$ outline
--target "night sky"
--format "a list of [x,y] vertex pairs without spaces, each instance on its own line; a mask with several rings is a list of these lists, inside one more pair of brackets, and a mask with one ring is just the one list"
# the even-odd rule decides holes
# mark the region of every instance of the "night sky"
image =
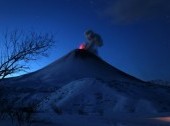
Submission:
[[30,64],[32,72],[43,67],[61,57],[77,47],[81,43],[85,41],[84,30],[91,29],[100,34],[104,41],[104,46],[99,49],[100,57],[117,68],[143,80],[150,80],[161,79],[170,81],[170,0],[0,0],[0,32],[7,28],[14,29],[22,29],[40,32],[49,32],[55,34],[56,46],[50,51],[50,57],[38,60]]

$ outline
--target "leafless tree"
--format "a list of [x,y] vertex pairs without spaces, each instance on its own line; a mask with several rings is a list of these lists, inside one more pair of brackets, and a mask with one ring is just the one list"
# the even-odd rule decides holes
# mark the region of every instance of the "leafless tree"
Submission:
[[0,80],[4,79],[6,76],[22,71],[24,71],[29,68],[28,64],[26,64],[30,61],[35,60],[39,57],[37,56],[47,56],[47,50],[53,46],[55,42],[52,34],[44,33],[28,32],[24,32],[20,30],[14,30],[16,31],[5,32],[0,39],[0,63]]

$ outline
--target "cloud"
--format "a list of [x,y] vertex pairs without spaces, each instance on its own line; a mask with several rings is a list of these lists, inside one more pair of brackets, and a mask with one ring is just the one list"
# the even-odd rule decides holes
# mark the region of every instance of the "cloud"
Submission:
[[109,17],[116,23],[130,23],[141,20],[146,20],[156,18],[165,17],[170,15],[170,0],[116,0],[113,2],[108,4],[104,10],[104,15]]

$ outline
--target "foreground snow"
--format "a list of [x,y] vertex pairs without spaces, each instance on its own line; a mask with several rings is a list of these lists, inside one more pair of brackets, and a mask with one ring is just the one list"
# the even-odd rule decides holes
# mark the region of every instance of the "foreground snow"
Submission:
[[[24,104],[29,104],[33,99],[37,99],[36,110],[31,119],[31,124],[34,126],[54,126],[58,125],[63,126],[145,126],[161,126],[170,125],[167,121],[159,117],[165,116],[169,116],[170,113],[163,114],[164,112],[164,107],[167,103],[166,98],[164,98],[165,95],[168,96],[168,94],[165,87],[145,87],[145,85],[129,83],[117,82],[106,82],[98,79],[92,78],[83,78],[69,83],[62,87],[52,92],[40,97],[39,91],[31,94],[25,93],[20,93],[23,95],[13,94],[12,98],[8,97],[11,99],[19,96],[22,101],[26,101],[20,107]],[[9,119],[8,121],[0,121],[1,126],[9,126],[12,124]],[[14,102],[18,103],[15,105],[20,105],[18,100]],[[159,103],[159,99],[163,100]]]
[[[38,109],[39,111],[52,112],[56,111],[55,108],[61,111],[57,113],[59,114],[65,113],[70,114],[94,115],[109,115],[110,113],[117,112],[138,113],[144,114],[147,113],[157,113],[156,107],[153,104],[149,99],[150,96],[142,97],[144,96],[138,96],[138,98],[133,97],[129,96],[124,93],[120,92],[118,87],[110,87],[107,82],[102,82],[99,80],[91,78],[84,78],[86,79],[82,79],[75,81],[74,81],[59,89],[52,93],[38,104]],[[139,95],[141,93],[144,95],[149,95],[150,92],[143,92],[144,88],[140,87],[140,91],[137,87],[133,87],[133,91],[138,90]],[[122,87],[122,90],[126,91],[127,93],[132,92],[125,88],[127,87]],[[127,85],[130,86],[132,85]],[[132,91],[132,86],[131,89]]]
[[[114,113],[113,116],[108,118],[109,117],[93,116],[89,116],[71,115],[64,115],[56,116],[56,114],[52,113],[42,113],[36,115],[38,120],[37,120],[30,124],[24,123],[20,124],[23,126],[29,126],[27,125],[36,126],[169,126],[170,124],[170,122],[166,120],[167,118],[164,120],[165,116],[161,119],[158,118],[160,117],[152,117],[151,115],[147,116],[142,116],[130,114],[120,113]],[[0,125],[3,126],[18,126],[18,123],[14,122],[13,122],[10,120],[0,120]]]

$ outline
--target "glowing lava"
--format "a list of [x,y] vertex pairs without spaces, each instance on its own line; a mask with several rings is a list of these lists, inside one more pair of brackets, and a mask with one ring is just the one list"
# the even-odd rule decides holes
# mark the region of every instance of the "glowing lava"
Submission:
[[83,42],[79,47],[79,49],[85,49],[85,44]]

